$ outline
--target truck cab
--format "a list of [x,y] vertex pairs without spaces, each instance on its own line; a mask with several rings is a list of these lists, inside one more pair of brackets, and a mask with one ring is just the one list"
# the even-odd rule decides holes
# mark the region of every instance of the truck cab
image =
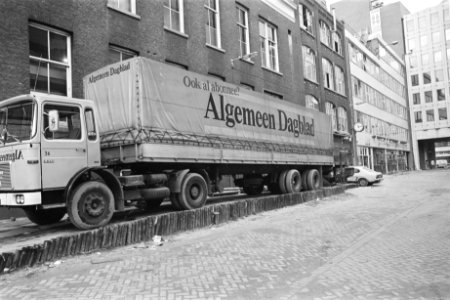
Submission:
[[93,101],[71,98],[37,94],[19,96],[0,102],[0,206],[23,208],[30,219],[39,224],[51,223],[62,218],[66,212],[64,194],[68,192],[67,188],[74,179],[74,175],[88,169],[100,166],[100,156],[99,137],[95,123],[95,107]]

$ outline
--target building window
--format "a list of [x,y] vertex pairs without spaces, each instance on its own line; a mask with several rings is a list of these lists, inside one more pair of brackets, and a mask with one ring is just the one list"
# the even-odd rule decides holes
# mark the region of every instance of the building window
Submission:
[[447,60],[449,60],[450,62],[450,48],[447,48],[446,51]]
[[418,74],[414,74],[416,75],[411,75],[411,78],[412,86],[418,86],[419,84],[419,79]]
[[272,70],[277,71],[279,70],[278,59],[277,30],[277,28],[271,24],[267,23],[266,21],[260,20],[259,23],[259,29],[261,53],[262,66],[263,66]]
[[431,14],[430,17],[431,21],[431,25],[434,26],[438,24],[439,22],[439,13],[437,12],[435,12]]
[[320,41],[326,45],[330,47],[331,45],[331,32],[330,28],[324,21],[320,20],[319,22],[320,30]]
[[301,4],[299,4],[299,14],[300,24],[301,28],[312,34],[313,34],[313,15],[311,11],[305,6]]
[[333,45],[333,50],[337,53],[342,54],[342,46],[341,37],[335,32],[332,33]]
[[310,95],[306,95],[305,97],[305,101],[306,107],[314,109],[319,111],[319,101],[314,96]]
[[164,7],[164,26],[172,30],[184,33],[184,5],[183,0],[165,0]]
[[336,87],[336,92],[341,93],[339,94],[345,95],[345,78],[343,69],[338,66],[335,66]]
[[137,56],[139,55],[135,52],[131,50],[126,49],[111,45],[109,48],[109,52],[108,61],[109,64],[118,62],[123,61]]
[[430,84],[431,82],[431,76],[429,72],[424,72],[423,75],[423,84]]
[[348,132],[348,125],[347,127],[348,121],[347,112],[344,107],[339,107],[337,108],[338,124],[338,131],[344,132]]
[[430,63],[429,56],[426,52],[425,54],[422,54],[422,65],[428,65]]
[[435,51],[434,54],[434,63],[437,64],[441,63],[442,61],[442,52],[440,51]]
[[304,77],[309,80],[316,82],[317,82],[316,61],[315,53],[314,52],[311,48],[304,46],[302,46],[303,58],[303,65]]
[[434,32],[432,34],[432,40],[433,44],[438,44],[440,41],[440,32],[438,31]]
[[282,100],[283,99],[283,95],[281,95],[277,93],[271,91],[265,90],[264,89],[264,94],[268,95],[275,98]]
[[437,100],[440,101],[445,101],[445,90],[443,89],[437,89]]
[[30,70],[30,90],[40,92],[67,96],[71,96],[71,39],[69,34],[48,27],[36,24],[30,24],[29,28]]
[[421,100],[420,102],[420,93],[414,93],[413,96],[413,104],[416,105],[420,104]]
[[439,70],[435,70],[435,82],[440,82],[444,80],[444,73],[442,69],[437,69]]
[[411,51],[415,49],[415,39],[413,38],[409,39],[408,40],[408,50]]
[[423,47],[427,46],[428,42],[428,37],[427,35],[424,35],[420,36],[420,45]]
[[432,110],[426,110],[426,116],[427,122],[433,122],[434,120],[434,110],[430,109]]
[[205,8],[207,13],[206,30],[206,44],[219,48],[221,48],[220,20],[219,7],[219,0],[206,0]]
[[325,105],[325,111],[327,115],[331,117],[332,125],[332,129],[336,132],[338,128],[337,123],[337,115],[336,108],[334,104],[330,102],[326,102]]
[[134,0],[108,0],[108,5],[116,9],[131,13],[132,14],[136,14],[136,1]]
[[329,89],[334,90],[334,83],[333,68],[331,62],[324,58],[322,58],[322,64],[323,74],[324,86]]
[[425,91],[424,96],[425,94],[425,103],[431,103],[433,102],[432,91]]
[[447,120],[447,108],[438,108],[438,114],[439,120]]
[[240,48],[240,55],[241,57],[250,53],[249,33],[248,16],[248,10],[245,8],[237,4],[236,8],[238,33],[238,40]]
[[422,123],[423,119],[422,121],[422,111],[417,111],[415,112],[414,113],[415,123]]
[[450,28],[446,28],[448,29],[445,29],[445,37],[448,42],[450,39]]

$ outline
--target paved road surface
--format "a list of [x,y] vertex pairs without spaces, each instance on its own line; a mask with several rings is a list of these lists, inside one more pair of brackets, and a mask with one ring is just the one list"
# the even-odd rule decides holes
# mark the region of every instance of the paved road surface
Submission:
[[217,227],[171,236],[160,247],[151,243],[134,245],[110,251],[67,259],[60,263],[20,271],[0,276],[0,299],[450,299],[450,170],[434,170],[387,176],[383,183],[373,187],[350,189],[343,195],[269,212]]

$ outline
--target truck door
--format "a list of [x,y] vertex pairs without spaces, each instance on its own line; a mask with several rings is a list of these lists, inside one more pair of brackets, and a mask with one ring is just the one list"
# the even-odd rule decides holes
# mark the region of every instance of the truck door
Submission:
[[[81,169],[87,166],[86,135],[82,132],[84,127],[81,117],[81,107],[77,105],[64,105],[60,104],[44,103],[43,110],[42,134],[41,144],[42,166],[42,189],[49,189],[62,188],[66,186],[71,177]],[[58,119],[57,130],[50,130],[49,115],[50,111],[54,112],[57,111]]]

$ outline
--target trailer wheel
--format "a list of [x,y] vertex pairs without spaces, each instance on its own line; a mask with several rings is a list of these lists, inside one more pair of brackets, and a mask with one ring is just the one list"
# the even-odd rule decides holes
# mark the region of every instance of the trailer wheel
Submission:
[[90,181],[92,182],[85,182],[79,185],[74,191],[69,198],[67,208],[68,214],[71,221],[78,229],[90,229],[106,225],[112,218],[114,211],[114,198],[110,189],[103,182]]
[[291,169],[286,173],[285,184],[287,193],[291,193],[300,192],[301,188],[301,176],[299,171],[295,169]]
[[288,170],[285,170],[281,172],[278,179],[278,186],[281,193],[283,194],[287,193],[286,184],[286,177]]
[[309,190],[316,190],[320,188],[320,175],[318,170],[316,169],[312,169],[308,171],[306,181],[307,181],[307,185]]
[[178,198],[180,206],[184,209],[193,209],[202,207],[205,203],[207,199],[207,185],[205,179],[200,175],[196,173],[188,173],[183,180],[181,187],[181,191]]
[[264,188],[264,185],[262,184],[255,184],[251,185],[245,185],[243,186],[243,190],[247,195],[252,196],[261,194]]
[[64,208],[57,208],[42,210],[44,209],[37,209],[33,208],[24,208],[24,211],[28,219],[32,222],[38,225],[47,225],[59,222],[64,216],[66,213],[66,209]]

